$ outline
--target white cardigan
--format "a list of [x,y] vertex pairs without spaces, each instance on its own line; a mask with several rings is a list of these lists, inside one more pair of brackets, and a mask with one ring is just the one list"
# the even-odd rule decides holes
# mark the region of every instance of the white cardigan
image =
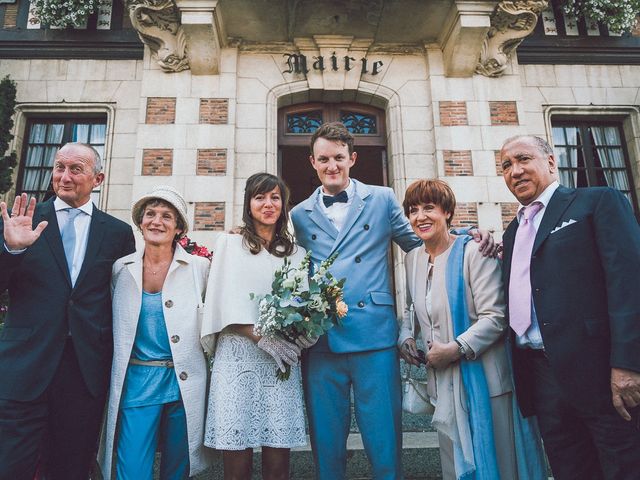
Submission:
[[[276,257],[263,249],[255,256],[243,244],[243,236],[239,234],[220,234],[214,249],[214,256],[208,281],[201,335],[203,347],[210,353],[214,353],[216,337],[226,326],[233,324],[250,325],[254,324],[258,317],[258,300],[249,298],[251,293],[259,296],[271,293],[275,270],[283,266],[284,258]],[[296,245],[290,259],[292,268],[298,268],[306,252],[303,248]]]
[[[163,285],[162,294],[163,312],[169,339],[174,336],[180,337],[177,342],[169,342],[179,387],[185,410],[189,448],[190,474],[192,476],[206,469],[211,463],[211,452],[203,446],[208,367],[200,342],[202,302],[210,264],[205,258],[189,255],[180,245],[176,245],[174,256]],[[116,260],[112,270],[112,287],[114,352],[106,419],[103,428],[98,459],[105,479],[111,479],[115,474],[112,467],[114,462],[114,440],[123,385],[136,333],[141,306],[143,250]],[[178,376],[183,372],[188,375],[184,381]]]

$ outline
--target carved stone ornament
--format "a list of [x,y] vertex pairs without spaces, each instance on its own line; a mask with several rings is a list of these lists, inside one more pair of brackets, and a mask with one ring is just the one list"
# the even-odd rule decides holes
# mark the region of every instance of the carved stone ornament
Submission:
[[129,11],[130,18],[133,26],[137,31],[141,41],[148,46],[162,69],[167,72],[178,72],[189,68],[189,64],[186,49],[186,39],[180,22],[178,9],[172,0],[127,0],[126,5]]
[[484,41],[479,62],[476,68],[476,73],[491,77],[497,77],[502,75],[507,66],[508,60],[519,44],[535,29],[539,13],[548,7],[548,0],[523,0],[521,1],[501,1],[497,6],[491,18],[491,26]]

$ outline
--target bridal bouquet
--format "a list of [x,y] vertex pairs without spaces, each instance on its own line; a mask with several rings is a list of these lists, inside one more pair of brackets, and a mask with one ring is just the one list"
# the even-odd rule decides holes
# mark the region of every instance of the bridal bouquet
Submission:
[[[283,266],[275,272],[271,294],[260,296],[251,293],[251,299],[259,299],[259,317],[254,326],[254,334],[261,336],[279,336],[292,342],[301,335],[309,337],[319,336],[325,333],[336,324],[340,324],[341,319],[347,314],[348,308],[343,299],[343,287],[345,279],[338,280],[328,271],[338,255],[336,254],[323,261],[313,274],[309,275],[311,251],[307,253],[298,267],[293,267],[289,259],[285,258]],[[286,372],[277,371],[278,379],[285,380],[289,377],[290,368],[287,364]]]

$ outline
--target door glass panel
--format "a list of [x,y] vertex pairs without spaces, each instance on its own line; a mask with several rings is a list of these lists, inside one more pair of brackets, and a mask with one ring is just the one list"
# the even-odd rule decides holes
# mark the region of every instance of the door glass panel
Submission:
[[299,112],[291,114],[287,114],[286,119],[286,132],[290,134],[312,134],[323,124],[322,114],[322,110],[313,110],[315,111]]
[[374,135],[378,133],[377,128],[376,115],[365,114],[351,111],[340,111],[340,120],[352,134],[363,135]]

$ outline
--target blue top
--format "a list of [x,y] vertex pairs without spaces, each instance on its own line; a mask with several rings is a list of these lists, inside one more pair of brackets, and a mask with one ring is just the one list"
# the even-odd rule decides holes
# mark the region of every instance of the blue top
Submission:
[[[164,367],[137,365],[129,365],[124,382],[121,408],[154,405],[173,402],[180,399],[180,393],[174,369]],[[143,361],[160,360],[172,360],[172,356],[162,306],[162,297],[161,292],[155,293],[142,292],[142,302],[135,339],[131,356]]]

